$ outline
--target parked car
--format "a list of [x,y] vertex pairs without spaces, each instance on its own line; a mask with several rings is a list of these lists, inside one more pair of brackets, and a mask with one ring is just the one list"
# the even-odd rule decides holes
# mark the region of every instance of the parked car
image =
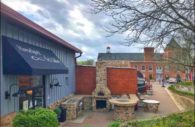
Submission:
[[138,92],[141,93],[145,92],[145,80],[142,73],[139,71],[137,71],[137,79],[138,83],[137,81]]
[[137,81],[138,92],[141,93],[145,92],[145,79],[144,78],[140,78],[138,77],[137,79],[138,83]]
[[177,83],[176,78],[169,78],[168,81],[168,83]]

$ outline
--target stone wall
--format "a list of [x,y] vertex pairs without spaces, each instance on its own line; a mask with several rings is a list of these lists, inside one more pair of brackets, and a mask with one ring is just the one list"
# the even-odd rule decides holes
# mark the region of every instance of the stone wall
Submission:
[[129,61],[125,61],[124,59],[124,61],[120,60],[107,60],[103,61],[100,61],[96,62],[96,86],[97,84],[100,85],[106,85],[107,87],[107,72],[106,68],[109,67],[130,67],[130,63]]
[[92,110],[92,96],[86,96],[83,100],[84,106],[84,110],[87,111]]
[[130,120],[135,118],[134,110],[134,106],[117,106],[115,105],[114,113],[113,118],[115,120],[125,121]]
[[63,98],[55,102],[49,106],[48,107],[48,108],[53,110],[59,106],[64,102],[70,98],[73,97],[73,94],[72,94],[68,96],[66,96]]

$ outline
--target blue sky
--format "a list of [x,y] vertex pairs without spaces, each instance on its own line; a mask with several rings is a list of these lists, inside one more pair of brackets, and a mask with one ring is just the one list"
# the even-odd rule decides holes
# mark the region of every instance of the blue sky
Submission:
[[90,0],[2,0],[3,3],[20,13],[41,26],[51,32],[70,43],[75,46],[79,48],[83,51],[83,55],[78,59],[81,60],[92,59],[96,60],[99,52],[105,52],[107,46],[111,46],[111,52],[143,52],[143,45],[136,44],[129,47],[122,44],[125,38],[125,34],[115,35],[107,38],[108,33],[106,33],[105,28],[110,25],[108,24],[113,20],[108,17],[102,14],[95,15],[91,12],[90,7]]

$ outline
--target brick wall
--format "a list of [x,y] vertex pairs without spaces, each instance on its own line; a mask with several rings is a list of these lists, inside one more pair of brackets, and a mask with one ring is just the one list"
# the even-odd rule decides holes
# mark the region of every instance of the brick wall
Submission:
[[133,94],[137,93],[137,71],[136,69],[124,68],[113,68],[115,67],[111,68],[110,67],[108,68],[107,69],[107,83],[108,87],[110,90],[112,95],[116,95],[127,94],[131,93]]
[[92,94],[92,93],[96,86],[96,67],[90,66],[77,66],[76,69],[76,94],[83,94],[87,95],[88,93],[88,95]]
[[145,47],[144,50],[144,61],[153,61],[154,59],[153,60],[154,56],[154,48],[152,47]]

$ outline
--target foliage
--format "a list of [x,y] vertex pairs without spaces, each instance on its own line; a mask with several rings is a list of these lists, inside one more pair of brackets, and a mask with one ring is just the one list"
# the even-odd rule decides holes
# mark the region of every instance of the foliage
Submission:
[[150,120],[140,121],[129,121],[125,123],[123,123],[115,124],[114,121],[112,125],[111,123],[108,127],[193,127],[194,123],[195,125],[194,111],[193,109],[193,111],[189,111],[182,113],[173,114],[166,117],[159,118]]
[[170,77],[169,76],[169,75],[166,75],[165,79],[166,78],[167,81]]
[[193,20],[194,18],[194,13],[193,0],[137,0],[92,0],[92,10],[95,14],[100,13],[104,13],[112,19],[110,22],[110,26],[107,31],[112,34],[119,33],[125,33],[127,42],[127,45],[137,42],[141,42],[145,43],[146,41],[149,42],[153,41],[158,46],[162,44],[166,38],[170,38],[170,36],[176,36],[180,33],[187,33],[191,36],[194,35],[195,28],[195,24]]
[[111,123],[107,126],[110,127],[119,127],[119,126],[121,122],[117,121],[115,121]]
[[193,83],[191,82],[182,82],[178,84],[180,85],[189,86],[193,86]]
[[183,66],[193,67],[193,62],[194,56],[193,58],[191,54],[193,50],[192,46],[195,41],[194,34],[195,36],[195,23],[193,20],[195,17],[194,13],[195,9],[194,7],[193,0],[90,0],[92,1],[91,8],[92,6],[92,11],[96,14],[102,13],[109,17],[109,25],[105,28],[110,36],[117,34],[123,34],[125,38],[123,44],[127,46],[131,46],[132,44],[139,43],[143,44],[146,46],[153,46],[159,48],[165,49],[165,47],[169,42],[167,41],[172,39],[171,38],[177,39],[177,43],[183,47],[178,50],[174,51],[175,56],[167,55],[166,59],[161,62],[169,62],[169,65],[173,63],[181,66],[177,67],[183,71]]
[[56,116],[60,116],[61,112],[62,112],[60,108],[58,107],[54,109],[54,112],[58,115]]
[[194,96],[194,94],[190,92],[177,90],[175,87],[176,86],[171,85],[168,89],[176,93],[181,95]]
[[153,79],[152,74],[149,75],[149,76],[150,81],[151,80]]
[[78,61],[77,64],[80,65],[94,65],[94,60],[93,59],[89,59],[85,61]]
[[21,111],[18,113],[17,114],[13,121],[13,127],[58,127],[58,121],[56,115],[56,113],[55,113],[51,110],[44,108],[37,108],[35,109],[31,109],[27,111]]

